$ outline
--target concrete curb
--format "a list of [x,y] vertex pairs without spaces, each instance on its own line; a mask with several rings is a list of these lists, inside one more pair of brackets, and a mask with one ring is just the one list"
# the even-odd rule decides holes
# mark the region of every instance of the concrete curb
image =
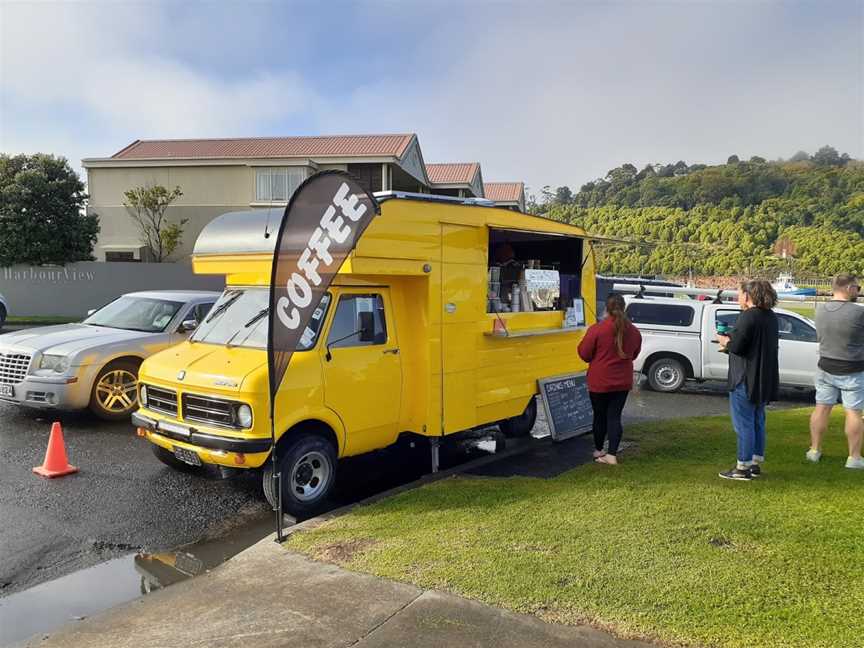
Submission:
[[[482,457],[436,473],[424,475],[419,479],[381,492],[358,502],[349,504],[295,524],[283,530],[286,538],[297,532],[316,528],[329,521],[345,515],[357,508],[370,505],[393,496],[439,481],[450,478],[466,471],[528,452],[542,446],[549,445],[553,442],[550,435],[521,444],[517,447],[486,457]],[[275,540],[275,532],[267,538]]]

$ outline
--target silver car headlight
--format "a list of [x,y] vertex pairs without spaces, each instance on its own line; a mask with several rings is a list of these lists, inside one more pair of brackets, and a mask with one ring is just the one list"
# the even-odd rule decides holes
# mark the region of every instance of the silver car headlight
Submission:
[[38,368],[45,370],[52,370],[57,373],[63,373],[70,368],[70,361],[67,356],[46,354],[41,357]]
[[252,411],[249,405],[243,404],[237,408],[236,412],[237,422],[244,428],[251,428],[253,419]]

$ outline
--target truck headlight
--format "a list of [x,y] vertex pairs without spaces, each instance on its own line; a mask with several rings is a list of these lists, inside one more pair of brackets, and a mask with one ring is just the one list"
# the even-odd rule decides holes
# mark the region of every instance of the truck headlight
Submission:
[[69,358],[67,356],[57,355],[48,355],[46,354],[41,357],[39,365],[39,369],[53,370],[57,373],[64,373],[69,368],[70,364]]
[[243,404],[236,409],[237,422],[244,428],[251,428],[253,419],[251,407],[249,405]]
[[139,394],[139,399],[140,405],[145,406],[147,405],[147,390],[146,385],[140,383]]

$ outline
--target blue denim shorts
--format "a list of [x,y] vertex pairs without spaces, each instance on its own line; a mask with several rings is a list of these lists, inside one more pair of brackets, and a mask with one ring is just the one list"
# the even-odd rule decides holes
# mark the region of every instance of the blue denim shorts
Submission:
[[844,409],[858,411],[864,410],[864,372],[845,375],[834,375],[818,369],[814,380],[816,391],[816,403],[822,405],[835,405],[841,397]]

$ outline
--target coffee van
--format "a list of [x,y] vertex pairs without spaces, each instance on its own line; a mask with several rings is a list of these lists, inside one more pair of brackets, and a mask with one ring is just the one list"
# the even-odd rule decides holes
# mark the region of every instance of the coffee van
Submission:
[[[538,379],[587,369],[575,350],[586,326],[594,322],[595,285],[594,256],[590,239],[574,226],[493,206],[486,201],[394,192],[376,193],[381,210],[362,235],[317,308],[291,360],[275,402],[276,452],[282,479],[283,510],[305,516],[319,508],[333,486],[339,458],[370,452],[407,439],[429,441],[434,469],[439,442],[462,432],[496,423],[509,435],[527,435],[536,421]],[[225,275],[226,290],[189,340],[146,359],[139,371],[141,407],[132,420],[162,462],[175,467],[214,465],[226,471],[261,469],[264,493],[272,505],[276,500],[271,477],[267,356],[267,311],[274,237],[265,237],[267,210],[224,214],[207,225],[195,243],[193,266],[195,273]],[[566,306],[584,305],[584,322],[565,316]]]

